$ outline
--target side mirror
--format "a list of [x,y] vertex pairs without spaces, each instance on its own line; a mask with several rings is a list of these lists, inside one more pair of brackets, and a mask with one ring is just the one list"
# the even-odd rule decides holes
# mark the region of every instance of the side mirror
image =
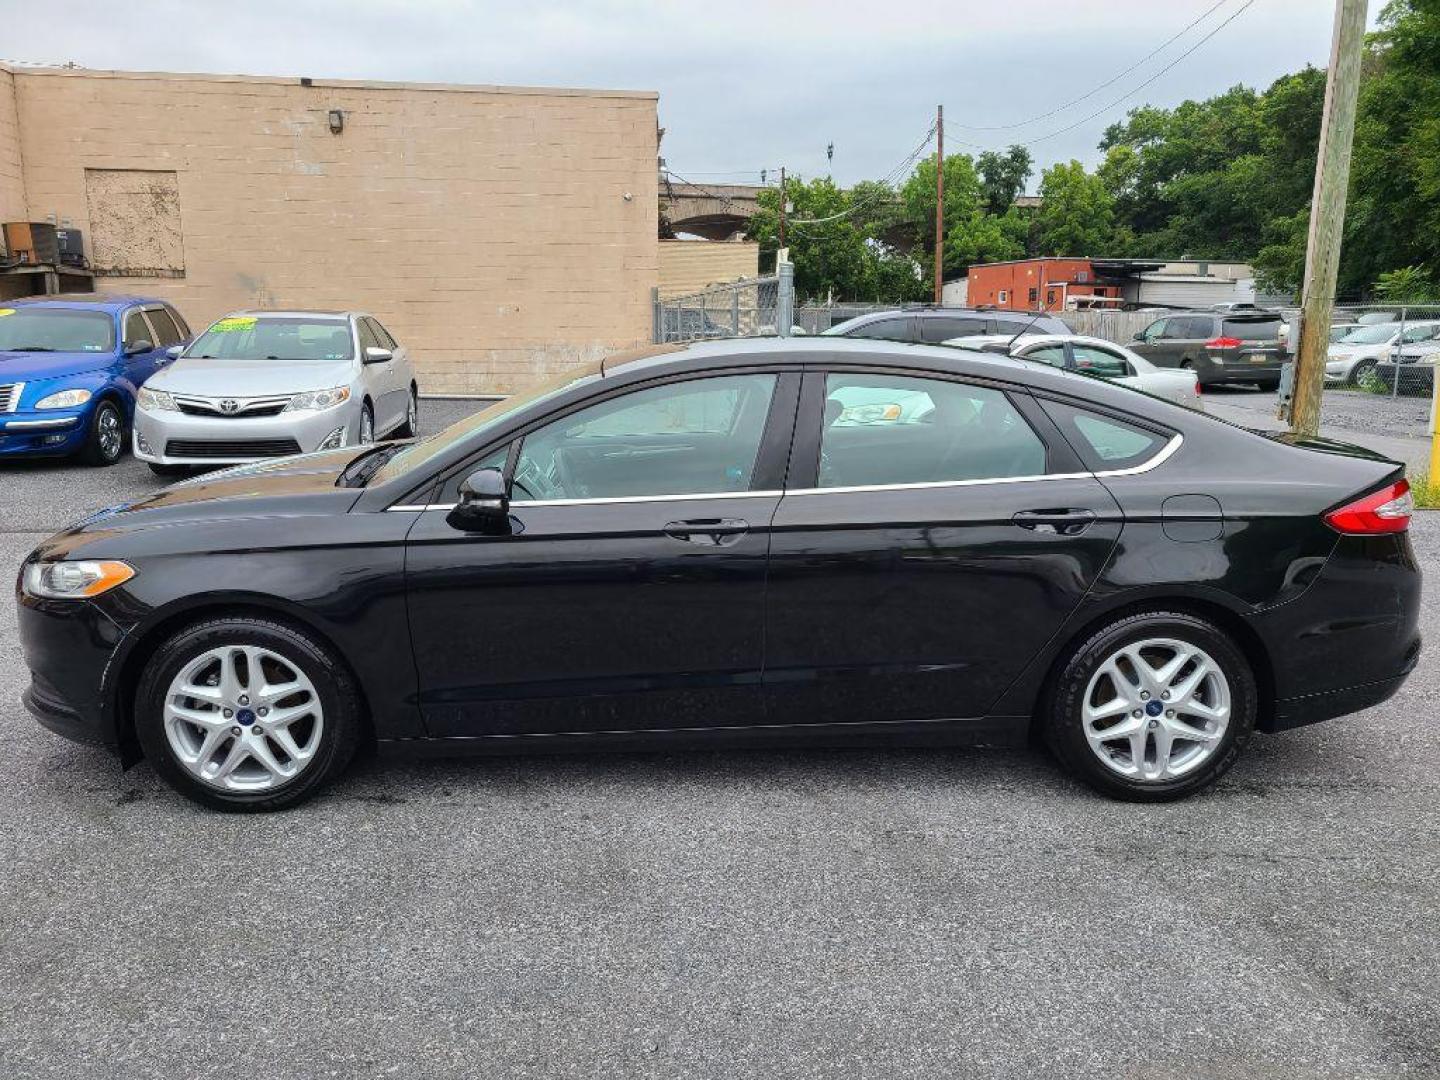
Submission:
[[459,501],[447,515],[447,523],[459,531],[482,533],[488,535],[505,535],[509,533],[509,501],[506,481],[500,469],[484,468],[473,473],[462,482],[459,489]]
[[166,349],[166,356],[172,359],[178,359],[184,350],[184,345],[176,344]]
[[153,343],[146,339],[140,339],[125,346],[124,355],[128,357],[152,351],[155,347]]
[[374,364],[388,362],[393,358],[393,352],[386,348],[374,346],[367,346],[364,351],[364,363],[369,364]]

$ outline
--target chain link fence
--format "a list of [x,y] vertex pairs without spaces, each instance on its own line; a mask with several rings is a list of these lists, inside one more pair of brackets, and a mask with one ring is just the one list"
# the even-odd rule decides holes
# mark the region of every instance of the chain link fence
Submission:
[[674,343],[725,337],[749,337],[776,334],[776,313],[779,302],[779,276],[770,275],[715,286],[687,295],[654,299],[654,340],[658,343]]

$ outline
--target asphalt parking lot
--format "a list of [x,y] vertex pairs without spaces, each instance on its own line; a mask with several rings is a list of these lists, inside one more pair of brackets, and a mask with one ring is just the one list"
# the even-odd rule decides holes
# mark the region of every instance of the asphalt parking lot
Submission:
[[[48,735],[18,705],[25,678],[10,603],[0,615],[0,726],[8,756],[0,788],[0,1079],[35,1077],[1069,1077],[1440,1076],[1440,653],[1433,648],[1397,699],[1357,717],[1254,742],[1239,766],[1213,791],[1180,805],[1142,807],[1106,802],[1061,776],[1043,755],[1020,751],[771,752],[555,757],[397,764],[364,761],[320,800],[290,814],[240,818],[209,814],[165,789],[145,764],[123,775],[107,756]],[[149,490],[150,473],[131,461],[112,470],[0,465],[0,563],[12,569],[42,536],[92,508]],[[1440,513],[1419,516],[1413,538],[1426,566],[1425,633],[1440,642]],[[472,405],[426,402],[426,430]]]

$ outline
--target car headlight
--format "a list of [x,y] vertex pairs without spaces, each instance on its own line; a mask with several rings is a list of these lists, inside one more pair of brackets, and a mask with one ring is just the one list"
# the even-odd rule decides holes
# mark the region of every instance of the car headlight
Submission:
[[50,394],[35,403],[34,408],[38,410],[75,407],[86,404],[92,397],[92,393],[89,389],[73,388]]
[[299,411],[318,411],[334,407],[348,400],[351,395],[348,385],[330,389],[298,394],[293,397],[284,411],[290,412]]
[[135,575],[134,569],[122,561],[63,561],[30,563],[25,567],[23,585],[25,593],[33,597],[48,599],[79,599],[97,596],[127,581]]
[[178,411],[172,396],[167,392],[142,386],[137,395],[137,404],[139,408],[148,411]]

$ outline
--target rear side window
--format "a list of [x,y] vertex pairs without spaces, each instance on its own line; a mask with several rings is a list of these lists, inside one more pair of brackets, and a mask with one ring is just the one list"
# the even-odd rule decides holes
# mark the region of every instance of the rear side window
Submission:
[[1278,340],[1281,322],[1278,318],[1273,320],[1231,319],[1224,320],[1220,336],[1250,341]]
[[1042,405],[1061,430],[1065,438],[1090,470],[1099,472],[1139,467],[1155,457],[1169,441],[1167,436],[1114,417],[1060,402],[1042,400]]
[[913,338],[909,330],[910,318],[890,318],[864,324],[849,332],[846,336],[869,339],[900,341],[909,341]]
[[987,330],[986,319],[982,317],[961,317],[953,316],[925,317],[919,318],[920,336],[922,341],[928,343],[942,343],[954,338],[982,334]]
[[1047,448],[1005,394],[999,390],[943,380],[890,374],[835,374],[827,376],[818,485],[824,488],[1001,479],[1045,474]]
[[1066,366],[1066,359],[1064,346],[1060,344],[1051,344],[1034,347],[1022,353],[1025,359],[1041,362],[1061,369]]

